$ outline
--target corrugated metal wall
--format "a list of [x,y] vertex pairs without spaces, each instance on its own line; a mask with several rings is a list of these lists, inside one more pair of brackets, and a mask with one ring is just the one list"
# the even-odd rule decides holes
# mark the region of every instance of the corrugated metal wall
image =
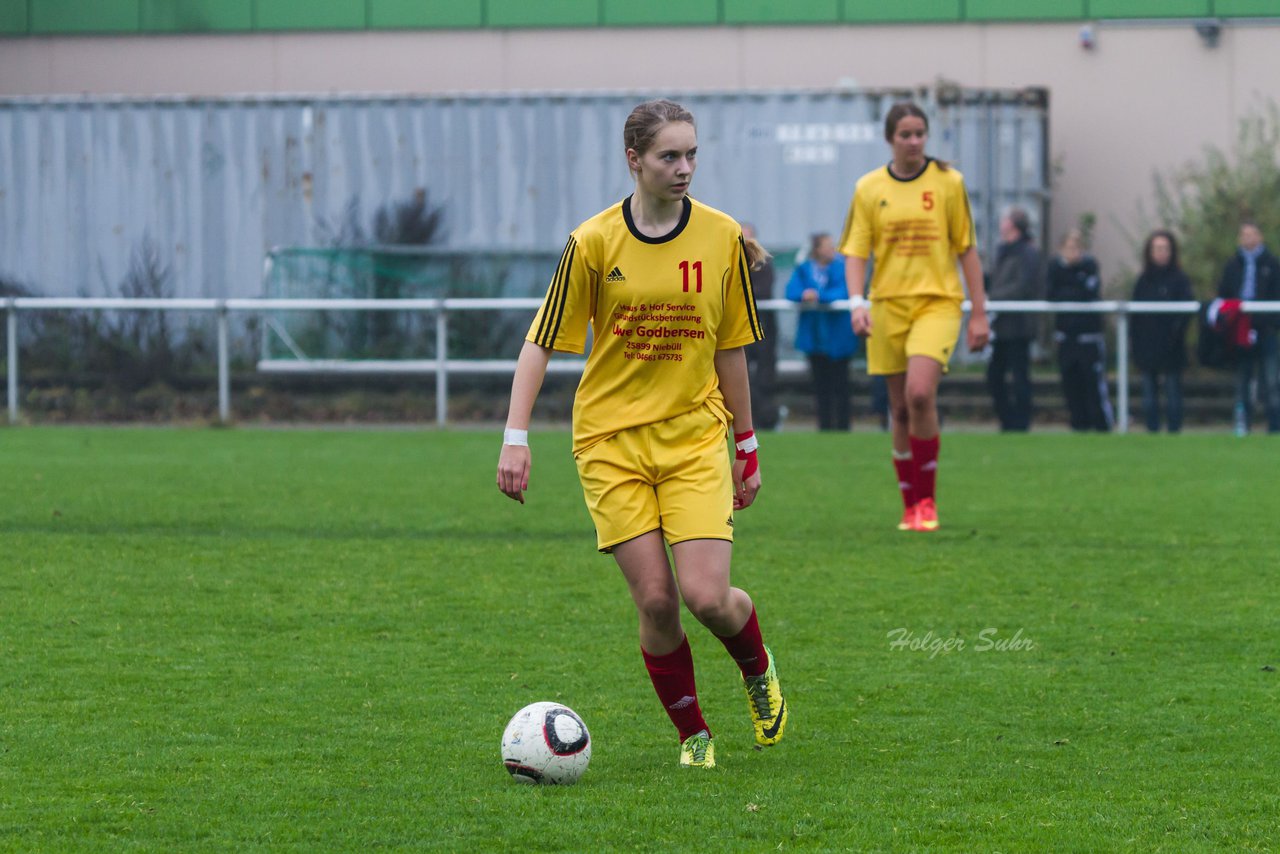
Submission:
[[[48,295],[114,295],[140,242],[149,239],[171,271],[177,296],[255,296],[261,292],[263,256],[274,245],[320,246],[353,203],[366,225],[380,206],[406,201],[422,190],[444,209],[447,248],[556,249],[572,227],[631,191],[620,143],[624,117],[643,96],[635,93],[358,98],[324,97],[211,100],[0,100],[0,276]],[[756,224],[766,245],[797,246],[813,231],[840,231],[856,177],[888,160],[879,124],[894,94],[807,90],[673,94],[693,111],[699,122],[700,166],[691,192],[702,201]],[[994,246],[994,218],[1001,205],[1020,201],[1039,219],[1048,200],[1047,107],[1038,93],[951,91],[922,97],[933,118],[931,151],[966,172],[983,246]]]

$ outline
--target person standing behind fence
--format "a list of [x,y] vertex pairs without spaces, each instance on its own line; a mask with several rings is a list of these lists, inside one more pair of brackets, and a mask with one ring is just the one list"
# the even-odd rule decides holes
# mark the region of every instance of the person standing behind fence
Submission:
[[[846,280],[855,286],[851,324],[854,333],[867,339],[868,373],[886,376],[892,414],[893,460],[904,510],[898,529],[927,532],[940,527],[935,495],[940,443],[937,390],[961,332],[964,294],[956,264],[962,269],[972,305],[965,339],[970,352],[983,350],[989,339],[984,283],[967,193],[962,175],[948,164],[925,155],[929,120],[913,102],[894,103],[885,116],[884,135],[893,155],[890,163],[861,177],[856,185],[838,250],[846,256]],[[870,287],[870,309],[860,293],[868,259],[874,257],[875,268]]]
[[[797,350],[806,354],[810,365],[814,387],[818,427],[822,431],[848,431],[850,427],[850,398],[849,363],[857,348],[857,340],[851,329],[850,313],[846,311],[803,311],[798,318],[795,345]],[[795,268],[786,288],[786,299],[808,305],[820,305],[850,298],[845,280],[844,259],[837,255],[832,236],[826,232],[811,236],[808,258]]]
[[[761,430],[773,430],[777,428],[780,415],[775,393],[777,381],[777,319],[774,311],[760,312],[760,324],[765,338],[746,347],[746,354],[751,396],[754,428]],[[756,301],[773,300],[776,273],[772,258],[767,257],[749,272]],[[745,222],[741,225],[745,241],[757,241],[757,235],[754,225]]]
[[[1186,364],[1186,334],[1190,319],[1188,315],[1132,313],[1130,320],[1130,332],[1134,362],[1142,377],[1144,419],[1149,432],[1159,432],[1161,425],[1160,392],[1163,384],[1167,428],[1170,433],[1179,433],[1183,423],[1182,374]],[[1168,230],[1157,230],[1149,236],[1144,246],[1142,271],[1135,284],[1132,300],[1136,302],[1156,302],[1189,301],[1194,299],[1190,281],[1180,267],[1177,240]]]
[[[1030,374],[1030,349],[1038,328],[1038,314],[998,313],[992,322],[992,355],[988,366],[987,381],[1001,430],[1025,432],[1030,428],[1032,412],[1032,388]],[[987,295],[990,300],[1029,301],[1043,298],[1043,272],[1041,254],[1032,239],[1029,216],[1025,210],[1014,206],[1000,219],[1000,241],[994,275]]]
[[[1273,314],[1245,315],[1254,333],[1254,346],[1241,352],[1237,368],[1237,381],[1235,405],[1235,428],[1238,435],[1248,433],[1253,413],[1252,383],[1256,376],[1259,400],[1267,414],[1269,432],[1280,432],[1280,354],[1278,350],[1277,327],[1280,322],[1280,316]],[[1218,289],[1218,296],[1223,299],[1250,301],[1280,301],[1280,262],[1265,246],[1260,228],[1255,223],[1245,222],[1240,226],[1237,250],[1225,265]]]
[[[1067,313],[1057,313],[1055,320],[1055,335],[1063,391],[1069,414],[1071,428],[1076,431],[1109,432],[1115,422],[1107,385],[1104,316],[1100,313]],[[1097,302],[1101,296],[1101,279],[1096,260],[1084,252],[1082,234],[1073,228],[1062,239],[1058,253],[1049,263],[1047,300],[1058,302]]]

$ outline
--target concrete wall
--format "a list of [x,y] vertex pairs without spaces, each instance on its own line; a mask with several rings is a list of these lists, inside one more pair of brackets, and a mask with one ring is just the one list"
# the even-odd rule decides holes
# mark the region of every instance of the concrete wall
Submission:
[[667,28],[313,33],[9,39],[0,40],[0,96],[90,93],[210,95],[257,92],[441,92],[453,90],[628,89],[660,93],[665,87],[721,89],[848,84],[872,87],[928,85],[941,77],[971,87],[1047,86],[1051,92],[1051,148],[1061,168],[1054,199],[1052,231],[1062,231],[1086,211],[1098,215],[1095,249],[1107,274],[1136,263],[1121,227],[1136,228],[1139,204],[1150,200],[1153,174],[1194,158],[1206,145],[1229,146],[1239,118],[1270,100],[1280,102],[1280,27],[1273,21],[1227,21],[1216,47],[1206,47],[1189,22],[1112,22],[1095,24],[1096,48],[1081,48],[1078,23]]

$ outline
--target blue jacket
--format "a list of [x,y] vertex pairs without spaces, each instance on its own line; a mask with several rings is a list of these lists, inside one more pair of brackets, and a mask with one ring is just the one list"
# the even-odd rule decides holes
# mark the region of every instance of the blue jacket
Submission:
[[[838,359],[851,357],[857,351],[857,340],[852,331],[850,313],[846,311],[824,312],[811,311],[799,313],[795,346],[802,353],[823,355]],[[845,276],[844,256],[837,255],[824,274],[811,259],[795,267],[786,289],[786,298],[801,303],[803,292],[808,289],[817,290],[819,304],[849,299]]]

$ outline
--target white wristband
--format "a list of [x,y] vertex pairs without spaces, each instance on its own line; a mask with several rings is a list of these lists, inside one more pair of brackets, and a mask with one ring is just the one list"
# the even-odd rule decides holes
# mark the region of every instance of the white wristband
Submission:
[[528,447],[528,430],[508,429],[504,430],[503,442],[505,445],[520,446]]
[[856,309],[864,306],[867,304],[867,300],[863,296],[859,295],[850,299],[850,309]]
[[753,434],[741,442],[735,442],[736,449],[745,453],[749,453],[758,450],[758,442],[757,437]]

